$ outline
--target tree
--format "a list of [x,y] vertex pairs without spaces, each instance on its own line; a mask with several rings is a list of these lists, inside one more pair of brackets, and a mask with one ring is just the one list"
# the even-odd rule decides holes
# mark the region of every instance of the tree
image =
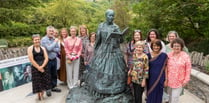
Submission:
[[53,1],[45,6],[46,7],[41,7],[37,9],[36,14],[39,17],[33,17],[31,22],[38,24],[43,23],[47,25],[53,25],[58,28],[67,27],[71,26],[72,25],[80,25],[82,24],[93,25],[92,23],[98,22],[95,24],[99,24],[97,23],[102,20],[101,15],[105,15],[101,13],[105,12],[102,10],[107,7],[106,4],[107,3],[102,2],[96,3],[92,2],[88,2],[81,0],[55,0],[57,1]]
[[129,1],[121,0],[115,0],[114,5],[112,5],[112,7],[116,13],[116,17],[115,21],[117,25],[118,23],[119,27],[124,28],[128,27],[131,17],[130,12],[131,7],[130,9],[129,6]]
[[[181,1],[177,0],[169,1],[171,0],[143,0],[138,3],[136,3],[133,7],[133,11],[136,15],[133,20],[132,23],[133,26],[142,28],[142,30],[146,32],[147,30],[151,28],[155,28],[159,30],[162,34],[163,37],[166,37],[168,31],[172,30],[176,30],[184,40],[185,41],[187,45],[193,44],[192,42],[197,41],[194,43],[197,43],[203,41],[208,41],[209,35],[209,27],[208,29],[209,24],[207,21],[209,20],[208,15],[209,17],[209,1],[201,0],[185,0]],[[202,47],[205,49],[207,48]],[[192,45],[191,48],[193,47]]]
[[209,24],[205,21],[209,19],[209,18],[207,18],[209,14],[209,9],[208,7],[209,3],[203,0],[187,0],[183,1],[175,0],[172,1],[168,0],[144,0],[133,6],[133,12],[137,15],[134,19],[135,24],[137,27],[137,25],[141,27],[146,30],[146,29],[153,28],[159,29],[160,31],[164,33],[163,36],[165,36],[169,30],[176,30],[186,41],[193,40],[199,38],[203,38],[208,35],[208,28],[204,28],[209,26]]
[[15,21],[20,22],[24,21],[25,15],[27,15],[26,9],[27,10],[28,10],[32,7],[36,7],[36,6],[40,5],[40,1],[38,0],[24,0],[24,2],[21,0],[0,0],[0,24],[8,24],[12,22],[10,21]]

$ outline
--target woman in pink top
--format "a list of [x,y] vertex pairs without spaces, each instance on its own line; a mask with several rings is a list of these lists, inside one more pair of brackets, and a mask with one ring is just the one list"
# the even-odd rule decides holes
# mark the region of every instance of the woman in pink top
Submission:
[[70,34],[71,36],[65,39],[67,40],[64,41],[64,45],[66,54],[66,63],[67,79],[67,84],[69,89],[73,89],[72,88],[79,85],[78,82],[79,74],[79,70],[80,58],[82,50],[82,43],[81,39],[76,36],[77,32],[77,28],[75,26],[71,26],[73,27],[70,27]]
[[176,39],[174,39],[171,44],[171,48],[174,49],[169,53],[168,54],[168,59],[169,57],[167,64],[167,80],[165,85],[169,86],[168,87],[168,94],[170,95],[169,99],[169,103],[178,103],[179,101],[179,97],[181,93],[184,86],[188,83],[190,79],[191,67],[191,62],[190,57],[187,53],[183,51],[184,45],[184,41],[182,39],[178,38]]

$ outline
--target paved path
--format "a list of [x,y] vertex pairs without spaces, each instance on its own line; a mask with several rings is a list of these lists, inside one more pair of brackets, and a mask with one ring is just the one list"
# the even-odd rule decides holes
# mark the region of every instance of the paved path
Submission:
[[[34,95],[30,92],[32,92],[32,84],[30,83],[23,85],[12,89],[0,92],[0,103],[65,103],[65,99],[68,92],[67,86],[62,85],[58,85],[59,88],[63,90],[62,91],[61,93],[56,93],[52,92],[52,96],[51,97],[47,97],[45,94],[44,97],[45,97],[43,101],[39,101],[37,98],[37,95]],[[197,97],[190,93],[186,90],[184,95],[180,97],[180,103],[205,103]],[[144,101],[143,103],[145,103]]]

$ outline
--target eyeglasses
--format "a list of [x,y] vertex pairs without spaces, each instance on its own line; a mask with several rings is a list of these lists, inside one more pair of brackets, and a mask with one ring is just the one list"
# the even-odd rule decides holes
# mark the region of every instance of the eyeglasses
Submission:
[[180,46],[182,45],[173,45],[173,47],[178,48],[182,47]]
[[134,30],[134,32],[141,32],[141,30]]

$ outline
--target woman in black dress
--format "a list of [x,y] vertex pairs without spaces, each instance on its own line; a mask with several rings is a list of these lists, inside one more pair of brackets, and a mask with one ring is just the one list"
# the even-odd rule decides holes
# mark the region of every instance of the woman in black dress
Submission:
[[46,65],[48,61],[48,56],[46,51],[44,47],[40,46],[40,38],[39,34],[35,34],[32,36],[33,44],[33,45],[29,47],[27,51],[29,59],[32,65],[32,81],[33,93],[38,93],[38,98],[39,100],[43,100],[44,89],[45,90],[51,89],[50,88],[50,75],[48,73],[48,69],[47,71]]

